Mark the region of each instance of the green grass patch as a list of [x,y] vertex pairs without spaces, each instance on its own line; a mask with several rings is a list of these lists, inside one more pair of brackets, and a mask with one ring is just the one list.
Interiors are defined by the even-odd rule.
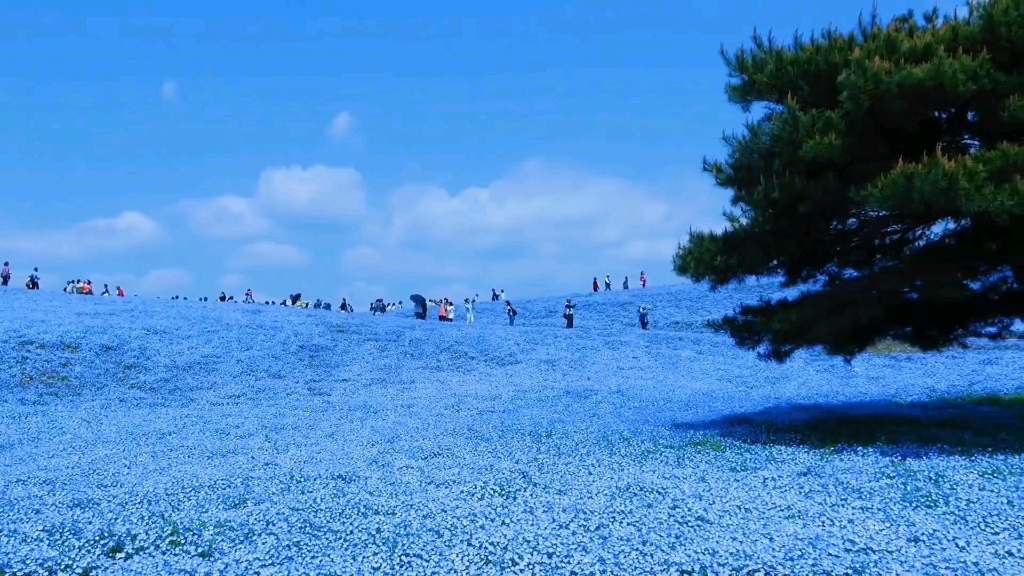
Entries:
[[870,346],[866,351],[877,354],[904,354],[921,352],[920,349],[905,343],[896,341],[891,339],[883,339]]
[[961,402],[978,406],[982,406],[1012,408],[1019,408],[1024,409],[1024,392],[1019,392],[1004,395],[996,394],[985,394],[967,395],[960,398],[950,399],[944,399],[948,402]]
[[728,450],[729,444],[722,438],[715,434],[706,434],[697,439],[689,442],[688,446],[700,452],[717,453],[723,453]]

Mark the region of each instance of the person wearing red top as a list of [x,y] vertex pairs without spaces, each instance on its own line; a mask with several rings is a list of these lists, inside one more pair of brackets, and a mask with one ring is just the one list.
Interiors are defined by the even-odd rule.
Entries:
[[593,282],[592,289],[593,287],[593,292],[599,292],[600,288],[600,286],[597,278],[595,277],[594,276]]
[[641,288],[645,288],[646,286],[647,280],[645,275],[643,271],[642,271],[640,275],[640,282]]
[[116,292],[116,296],[119,297],[124,297],[125,293],[122,287],[118,286],[117,285]]

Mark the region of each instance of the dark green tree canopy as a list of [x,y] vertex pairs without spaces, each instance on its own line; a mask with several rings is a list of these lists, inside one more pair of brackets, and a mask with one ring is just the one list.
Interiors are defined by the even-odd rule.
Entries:
[[677,273],[718,288],[750,277],[783,278],[783,286],[801,289],[799,295],[742,306],[716,324],[741,346],[780,362],[801,348],[816,347],[850,358],[885,337],[931,351],[961,343],[966,336],[1005,331],[1014,320],[1024,316],[1024,0],[990,0],[973,4],[966,15],[941,17],[937,9],[918,19],[911,12],[884,24],[875,13],[848,34],[829,28],[807,39],[798,36],[788,45],[754,34],[752,45],[732,53],[722,52],[729,71],[728,98],[747,112],[764,111],[739,134],[726,136],[728,154],[724,160],[703,162],[717,185],[732,190],[732,206],[723,231],[692,231],[673,259]]

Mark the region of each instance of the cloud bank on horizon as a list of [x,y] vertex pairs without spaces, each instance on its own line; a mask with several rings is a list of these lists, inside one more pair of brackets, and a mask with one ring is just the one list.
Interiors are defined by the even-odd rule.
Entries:
[[[181,199],[157,217],[130,210],[113,217],[92,219],[61,230],[0,233],[0,250],[16,259],[66,271],[75,262],[88,261],[91,269],[116,270],[119,258],[198,240],[203,251],[220,259],[222,274],[197,286],[195,275],[183,267],[157,268],[143,275],[96,272],[94,282],[106,278],[143,294],[168,295],[177,290],[242,290],[252,286],[261,298],[280,299],[292,290],[338,302],[342,296],[359,302],[379,297],[404,300],[410,290],[461,297],[499,288],[521,296],[585,290],[593,277],[613,273],[616,286],[625,274],[635,278],[644,267],[655,282],[675,282],[667,269],[671,256],[688,229],[721,226],[725,195],[698,179],[668,191],[615,176],[598,175],[532,158],[490,183],[453,191],[433,185],[412,183],[373,197],[356,168],[319,165],[269,167],[260,173],[250,194]],[[308,230],[315,227],[345,234],[345,243],[323,246]],[[306,284],[329,285],[322,295]]]
[[[741,129],[747,117],[721,93],[730,76],[719,51],[749,45],[751,30],[773,30],[778,38],[828,25],[854,30],[866,2],[727,2],[693,6],[682,3],[601,3],[559,8],[548,3],[475,4],[441,23],[436,6],[411,3],[403,8],[364,4],[335,19],[314,5],[206,5],[190,14],[139,19],[128,4],[112,7],[82,30],[81,6],[17,9],[0,22],[14,42],[0,43],[5,121],[0,124],[0,215],[0,260],[10,260],[18,284],[38,265],[47,291],[74,277],[124,284],[130,293],[199,297],[254,289],[260,300],[279,300],[296,291],[336,303],[344,296],[364,305],[375,298],[407,299],[410,293],[457,298],[504,288],[512,299],[587,291],[592,278],[611,274],[615,286],[645,270],[652,284],[684,282],[671,272],[671,256],[690,228],[722,227],[729,194],[699,172],[700,157],[724,154],[723,131]],[[911,8],[920,14],[936,2],[877,0],[883,19]],[[944,12],[965,4],[941,1]]]

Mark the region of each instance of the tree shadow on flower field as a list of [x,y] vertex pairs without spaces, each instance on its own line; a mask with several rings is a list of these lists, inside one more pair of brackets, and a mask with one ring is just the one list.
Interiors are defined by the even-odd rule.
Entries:
[[1009,395],[989,395],[915,402],[861,402],[826,404],[797,404],[783,405],[756,412],[731,415],[706,422],[676,424],[677,429],[711,431],[722,437],[735,439],[750,444],[803,446],[813,448],[845,449],[868,448],[903,457],[920,457],[937,453],[967,455],[982,453],[1024,454],[1024,393]]

